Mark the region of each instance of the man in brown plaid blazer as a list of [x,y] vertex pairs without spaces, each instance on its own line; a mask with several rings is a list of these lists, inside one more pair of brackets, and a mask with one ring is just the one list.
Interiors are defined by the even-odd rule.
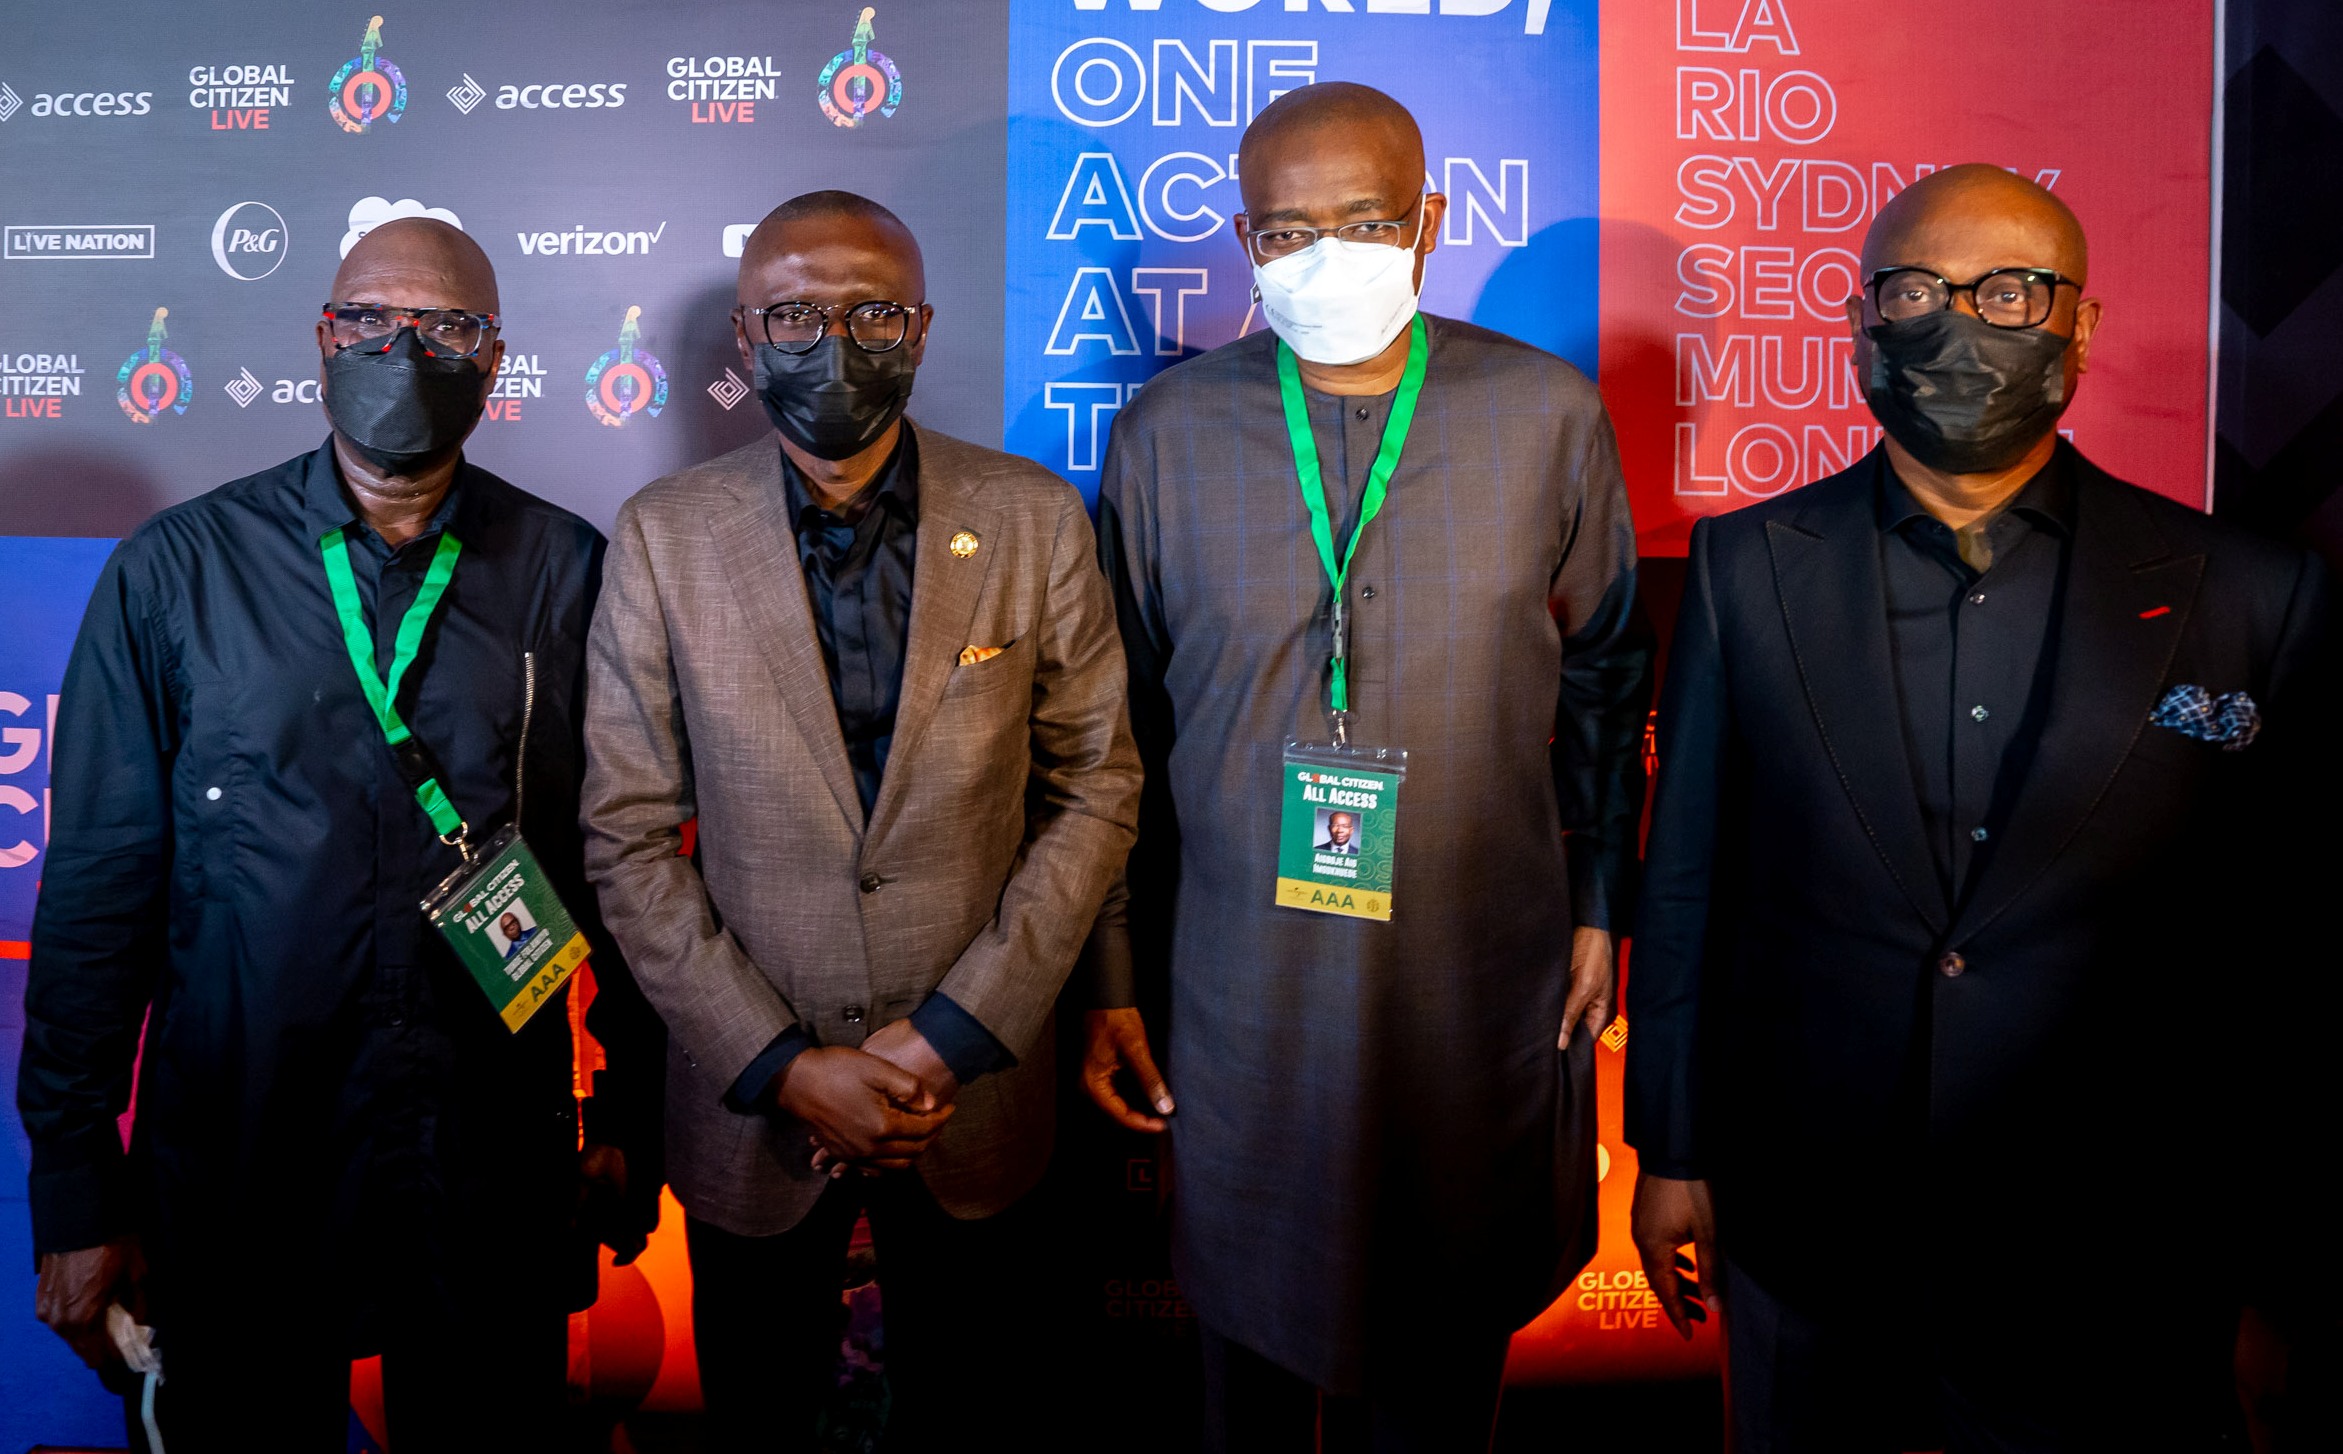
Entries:
[[[589,650],[587,863],[610,926],[670,1030],[669,1179],[687,1211],[701,1379],[717,1448],[810,1448],[838,1349],[839,1292],[850,1233],[867,1211],[881,1261],[895,1434],[927,1448],[921,1429],[1005,1427],[1024,1359],[1039,1241],[1023,1199],[1042,1175],[1054,1133],[1051,1008],[1133,838],[1140,772],[1126,724],[1124,659],[1081,499],[1037,465],[916,427],[901,417],[931,318],[917,243],[891,212],[855,195],[828,191],[786,202],[750,238],[741,266],[735,330],[778,435],[653,483],[621,508]],[[679,831],[697,815],[697,849],[679,858]]]

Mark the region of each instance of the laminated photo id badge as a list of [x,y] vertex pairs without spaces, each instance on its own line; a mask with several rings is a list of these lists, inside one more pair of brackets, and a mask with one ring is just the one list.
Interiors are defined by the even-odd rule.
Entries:
[[1296,742],[1288,742],[1282,761],[1282,802],[1275,903],[1283,907],[1383,921],[1391,919],[1399,787],[1406,773],[1407,753],[1401,749]]
[[509,1030],[518,1032],[538,1008],[552,999],[588,954],[588,944],[515,827],[508,826],[490,838],[475,857],[441,884],[422,908],[490,1000]]

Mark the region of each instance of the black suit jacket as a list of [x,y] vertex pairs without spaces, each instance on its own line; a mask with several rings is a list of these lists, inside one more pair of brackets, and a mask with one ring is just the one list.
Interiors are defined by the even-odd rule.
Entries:
[[[2224,1122],[2232,1089],[2286,1061],[2272,999],[2331,973],[2332,956],[2298,939],[2332,856],[2312,843],[2333,808],[2327,580],[2317,561],[2115,480],[2071,452],[2077,508],[2047,718],[2015,815],[1961,902],[1948,902],[1925,843],[1889,657],[1874,495],[1882,453],[1835,477],[1697,526],[1658,727],[1659,768],[1645,894],[1628,977],[1627,1135],[1649,1172],[1711,1180],[1727,1255],[1792,1302],[1889,1292],[1917,1267],[1943,1287],[1982,1290],[2147,1241],[2171,1268],[2205,1251],[2214,1202],[2258,1156]],[[2178,683],[2253,694],[2266,722],[2254,745],[2232,753],[2149,724],[2156,703]]]

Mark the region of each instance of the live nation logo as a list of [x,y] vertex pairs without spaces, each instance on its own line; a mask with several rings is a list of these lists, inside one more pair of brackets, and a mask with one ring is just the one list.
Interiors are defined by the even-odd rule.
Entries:
[[221,65],[197,65],[190,68],[188,105],[196,111],[209,111],[209,129],[222,132],[269,130],[272,108],[291,105],[293,82],[290,65],[275,63],[232,63]]
[[0,256],[9,261],[48,260],[152,260],[155,255],[155,229],[153,224],[84,224],[7,225],[0,246]]
[[747,124],[755,122],[755,102],[775,99],[779,72],[770,55],[714,55],[703,57],[674,56],[667,63],[667,96],[672,102],[689,103],[693,124]]

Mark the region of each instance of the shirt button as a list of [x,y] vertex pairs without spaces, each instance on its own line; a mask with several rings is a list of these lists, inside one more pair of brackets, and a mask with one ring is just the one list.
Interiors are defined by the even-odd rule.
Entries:
[[860,1024],[864,1017],[864,1008],[859,1005],[847,1005],[842,1011],[842,1019],[849,1024]]
[[1938,973],[1947,978],[1956,978],[1965,973],[1967,966],[1964,956],[1956,952],[1948,952],[1941,956],[1937,964]]
[[1362,406],[1355,410],[1355,417],[1362,422],[1368,419],[1369,415],[1369,408]]
[[1988,719],[1990,714],[1987,708],[1981,704],[1973,707],[1970,714],[1975,721],[1982,722]]
[[1989,830],[1981,826],[1972,829],[1970,836],[1973,841],[1981,843],[1989,839]]
[[1362,588],[1362,599],[1373,599],[1376,594],[1375,588],[1370,585]]
[[218,801],[222,796],[222,789],[217,786],[207,788],[205,796],[208,801]]
[[866,873],[859,881],[859,887],[862,893],[867,894],[875,893],[881,886],[884,881],[882,877],[875,873]]

